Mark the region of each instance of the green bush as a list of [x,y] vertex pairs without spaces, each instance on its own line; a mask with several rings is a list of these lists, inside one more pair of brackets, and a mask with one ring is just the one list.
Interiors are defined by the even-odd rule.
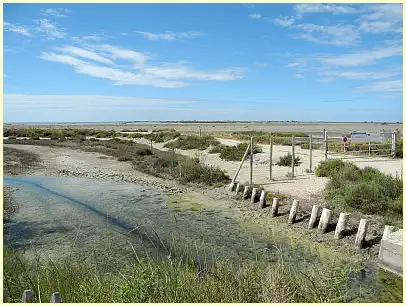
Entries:
[[[292,164],[292,156],[289,152],[287,155],[283,156],[280,157],[278,162],[277,163],[278,166],[291,166]],[[298,166],[300,163],[300,159],[299,157],[295,157],[294,164],[296,166]]]
[[403,158],[403,138],[402,138],[396,143],[395,152],[395,157],[398,158]]
[[204,136],[200,137],[195,135],[187,136],[184,135],[179,137],[175,140],[164,145],[164,147],[173,149],[176,148],[184,150],[196,149],[200,150],[204,150],[211,146],[214,146],[219,144],[219,140],[218,142],[213,136]]
[[[231,161],[240,161],[243,157],[248,145],[247,143],[241,143],[236,146],[218,145],[212,148],[209,152],[210,153],[220,153],[220,158],[224,160]],[[253,148],[253,154],[261,153],[262,151],[261,147],[254,145]],[[248,153],[247,158],[249,158],[249,154]]]
[[[300,145],[301,149],[306,149],[306,150],[310,149],[310,145],[309,143],[305,143]],[[318,144],[312,144],[312,149],[320,149],[322,146]]]
[[398,221],[402,218],[403,209],[402,202],[403,184],[402,180],[385,174],[374,168],[368,167],[361,169],[351,163],[331,160],[330,163],[325,163],[320,165],[316,173],[323,174],[318,176],[328,176],[330,179],[326,186],[326,199],[335,206],[350,210],[355,210],[367,214],[376,214],[392,218]]
[[187,158],[180,163],[180,170],[179,181],[183,183],[193,182],[194,183],[203,183],[208,185],[212,185],[214,183],[227,183],[230,179],[228,175],[221,169],[219,167],[207,166],[201,164],[198,159]]
[[328,177],[339,171],[341,169],[345,167],[345,163],[341,160],[337,159],[333,159],[329,160],[323,161],[315,168],[315,175],[319,177]]
[[143,149],[139,149],[136,151],[136,155],[143,156],[149,155],[153,155],[152,151],[151,150],[146,148],[141,148]]

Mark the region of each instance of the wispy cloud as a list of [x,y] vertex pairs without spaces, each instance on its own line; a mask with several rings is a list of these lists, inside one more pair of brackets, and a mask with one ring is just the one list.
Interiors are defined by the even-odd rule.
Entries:
[[327,77],[329,77],[331,80],[335,78],[346,79],[354,80],[363,79],[383,79],[393,77],[398,75],[402,72],[398,71],[398,72],[394,71],[390,72],[380,71],[371,72],[365,71],[323,71],[319,73],[319,75]]
[[139,31],[135,32],[138,33],[142,35],[150,40],[166,40],[171,41],[185,39],[190,39],[198,37],[203,35],[203,33],[195,31],[182,32],[176,33],[168,31],[164,33],[155,33]]
[[36,31],[43,34],[47,39],[52,40],[64,38],[66,36],[66,32],[65,29],[59,28],[58,28],[56,24],[47,19],[40,19],[34,21],[39,25],[36,27]]
[[304,76],[304,75],[300,73],[297,73],[292,76],[295,78],[303,78]]
[[248,15],[248,18],[253,19],[261,19],[263,16],[260,14],[256,13],[252,13]]
[[53,8],[49,9],[41,9],[40,11],[42,15],[52,17],[67,17],[68,14],[71,13],[71,10],[64,8]]
[[385,81],[375,82],[368,85],[362,86],[360,86],[356,88],[358,92],[402,92],[403,89],[402,80],[392,80],[390,81]]
[[[191,85],[188,81],[228,81],[242,78],[244,74],[244,70],[239,67],[233,67],[211,70],[198,70],[183,63],[169,63],[150,65],[148,54],[132,50],[122,48],[118,46],[104,44],[100,45],[87,45],[83,48],[71,46],[62,46],[53,49],[60,53],[50,52],[42,52],[41,59],[64,64],[71,65],[76,72],[113,81],[115,85],[140,85],[167,88],[176,88],[185,87]],[[116,65],[114,61],[118,59],[128,61],[128,65]],[[104,64],[111,67],[100,66],[100,63]]]
[[351,66],[360,66],[371,65],[376,64],[376,61],[381,59],[388,58],[395,56],[402,56],[402,46],[390,46],[377,48],[371,50],[367,50],[339,55],[321,56],[317,59],[324,64],[332,66],[344,66],[342,67]]
[[402,4],[371,4],[363,7],[362,13],[358,21],[360,22],[360,30],[365,32],[377,34],[378,33],[384,33],[393,32],[402,33]]
[[14,33],[26,36],[31,36],[30,30],[28,27],[11,23],[8,22],[4,22],[3,27],[4,25],[4,31],[7,32],[14,32]]
[[294,6],[294,10],[296,11],[297,18],[302,18],[305,14],[314,13],[331,13],[335,15],[342,14],[353,14],[357,12],[357,10],[353,7],[347,5],[325,4],[299,4]]
[[342,24],[331,26],[326,26],[311,24],[299,24],[292,27],[301,30],[305,33],[295,35],[294,37],[299,38],[312,42],[321,44],[325,44],[339,46],[351,46],[358,43],[360,36],[358,32],[357,28],[352,25],[346,24]]
[[282,16],[278,18],[273,19],[275,20],[273,21],[278,25],[283,27],[287,27],[291,26],[294,22],[296,20],[292,17]]
[[72,40],[79,43],[85,43],[89,41],[94,42],[99,42],[107,39],[107,35],[100,33],[102,34],[93,34],[87,35],[80,37],[76,37],[78,36],[71,37]]
[[68,46],[63,46],[55,48],[56,51],[58,51],[62,53],[68,54],[82,58],[91,60],[108,65],[114,65],[113,61],[102,56],[101,56],[94,52],[73,46],[67,45]]

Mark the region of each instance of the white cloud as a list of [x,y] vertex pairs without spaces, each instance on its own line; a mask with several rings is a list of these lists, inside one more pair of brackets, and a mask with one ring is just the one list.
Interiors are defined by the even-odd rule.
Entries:
[[357,91],[362,92],[402,92],[403,89],[402,80],[392,80],[390,81],[385,81],[375,82],[368,85],[362,86],[357,87]]
[[63,46],[55,48],[55,50],[60,52],[69,54],[71,55],[80,57],[85,59],[89,59],[108,65],[114,65],[114,62],[109,59],[106,58],[101,56],[94,52],[90,51],[80,48],[72,46],[66,45],[68,46]]
[[4,27],[4,31],[7,32],[14,32],[14,33],[26,36],[31,36],[31,34],[29,28],[25,26],[17,25],[12,23],[6,22],[5,21],[3,25]]
[[300,73],[297,73],[292,76],[295,78],[303,78],[304,76],[304,75]]
[[392,32],[397,33],[402,33],[401,25],[402,27],[402,4],[372,4],[364,6],[361,15],[359,19],[360,25],[360,30],[366,32],[375,34],[380,33],[388,33]]
[[265,68],[269,66],[269,63],[265,62],[254,62],[254,65],[261,68]]
[[203,35],[203,33],[194,31],[176,33],[168,31],[164,33],[159,34],[155,33],[139,31],[135,31],[138,33],[144,36],[150,40],[168,40],[170,41],[184,39],[190,39]]
[[[169,63],[152,65],[148,63],[149,56],[139,52],[111,45],[96,45],[85,47],[89,50],[71,46],[64,46],[55,48],[60,54],[52,52],[42,52],[41,58],[48,61],[57,62],[73,66],[74,70],[79,73],[106,79],[113,81],[115,85],[141,85],[168,88],[177,88],[192,85],[186,80],[209,81],[228,81],[242,78],[244,73],[243,69],[238,67],[210,70],[197,70],[187,65],[180,63]],[[111,60],[120,59],[128,61],[130,65],[121,65],[120,68]],[[83,59],[90,60],[108,65],[114,67],[105,67],[97,64],[82,60]],[[136,68],[136,72],[131,71]]]
[[335,15],[342,14],[353,14],[357,12],[358,11],[354,8],[350,6],[346,5],[324,4],[299,4],[294,6],[294,10],[295,10],[298,18],[302,18],[304,14],[313,13],[331,13]]
[[46,37],[47,39],[52,40],[64,38],[66,35],[65,29],[61,29],[56,26],[56,24],[46,19],[40,19],[35,21],[38,25],[36,29],[39,33],[43,33]]
[[384,72],[382,71],[378,72],[356,71],[324,71],[319,73],[319,75],[327,76],[328,77],[333,78],[333,77],[337,78],[341,78],[354,80],[359,79],[383,79],[388,78],[399,75],[401,71],[397,72]]
[[291,62],[293,63],[289,63],[285,66],[288,67],[296,67],[302,65],[302,63],[296,62]]
[[40,10],[41,14],[45,16],[56,17],[67,17],[67,14],[71,13],[71,10],[63,8],[54,8],[52,9],[42,9]]
[[256,13],[252,13],[248,15],[248,18],[253,19],[261,19],[263,16],[260,14]]
[[352,25],[346,24],[342,24],[331,26],[326,26],[311,24],[297,24],[294,28],[304,31],[306,33],[294,35],[296,38],[300,38],[308,41],[321,44],[325,44],[339,46],[350,46],[358,43],[360,37],[357,29]]
[[238,79],[242,78],[243,72],[242,68],[233,68],[221,69],[209,71],[199,71],[192,68],[184,65],[174,64],[167,64],[159,66],[151,66],[142,70],[147,75],[159,78],[170,79],[189,79],[208,81],[224,81]]
[[96,51],[102,52],[104,55],[113,59],[118,59],[127,60],[138,65],[142,65],[149,60],[149,56],[148,55],[144,53],[131,50],[122,48],[117,46],[106,44],[101,44],[103,45],[98,45],[88,46],[91,48]]
[[278,25],[284,27],[288,27],[292,25],[294,23],[295,19],[293,17],[289,17],[285,16],[286,17],[281,17],[274,19],[274,22]]
[[378,60],[395,56],[402,56],[402,46],[390,46],[388,47],[383,47],[370,50],[366,50],[342,55],[320,56],[318,60],[323,63],[332,66],[358,66],[371,65],[376,64],[377,59]]

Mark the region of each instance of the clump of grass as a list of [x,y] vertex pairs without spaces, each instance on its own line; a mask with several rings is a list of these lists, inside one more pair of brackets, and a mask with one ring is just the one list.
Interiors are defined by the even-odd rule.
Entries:
[[272,201],[273,198],[277,198],[282,199],[288,198],[288,195],[277,192],[276,193],[272,192],[268,192],[267,195],[267,200]]
[[[279,166],[291,166],[292,164],[292,155],[289,153],[285,155],[280,157],[278,162],[276,164]],[[300,159],[299,157],[295,157],[294,161],[294,165],[297,166],[300,164]]]
[[152,151],[151,150],[146,148],[141,148],[143,149],[139,149],[136,151],[136,155],[140,156],[153,155]]
[[153,133],[155,132],[142,136],[146,139],[154,141],[152,142],[160,143],[175,139],[181,135],[179,132],[173,131],[160,131],[160,132]]
[[133,138],[141,138],[145,136],[144,134],[138,133],[131,133],[126,137]]
[[211,146],[214,146],[219,144],[219,140],[218,142],[213,136],[203,136],[201,137],[193,135],[187,136],[184,135],[179,137],[175,140],[164,145],[166,146],[163,147],[172,148],[172,149],[176,148],[184,150],[196,149],[200,150],[204,150]]
[[[273,136],[273,144],[286,145],[291,145],[292,143],[291,136],[302,137],[306,137],[307,134],[300,132],[273,132],[267,133],[269,132],[255,131],[240,131],[238,132],[234,132],[231,134],[232,138],[240,140],[246,141],[253,137],[256,143],[267,144],[269,143],[270,136]],[[297,140],[297,144],[301,144],[299,140]]]
[[223,170],[218,167],[208,166],[201,164],[198,159],[186,158],[179,164],[180,168],[179,181],[183,183],[187,183],[191,182],[198,183],[204,183],[210,185],[214,183],[224,183],[229,182],[230,178]]
[[[214,147],[208,152],[211,153],[220,153],[220,158],[224,160],[231,161],[240,161],[244,156],[244,154],[249,144],[245,143],[241,143],[236,146],[229,146],[221,144]],[[254,145],[253,148],[253,154],[261,153],[262,151],[261,147]],[[248,153],[247,158],[249,158],[249,154]]]
[[316,175],[321,176],[326,176],[331,177],[325,189],[326,194],[325,197],[333,206],[337,206],[345,209],[358,211],[365,214],[378,215],[385,216],[387,220],[392,219],[392,223],[402,220],[403,208],[402,196],[403,190],[402,180],[385,174],[374,168],[368,167],[361,169],[351,163],[335,160],[323,162],[316,169]]
[[33,153],[23,150],[8,147],[4,147],[4,151],[3,170],[5,174],[12,175],[17,175],[22,173],[27,169],[39,166],[41,160],[38,154]]
[[163,303],[168,302],[175,303],[188,302],[202,303],[206,302],[217,303],[225,302],[234,303],[250,303],[271,302],[278,303],[301,302],[343,302],[347,294],[348,287],[344,285],[347,278],[352,269],[347,267],[338,269],[332,264],[308,265],[299,265],[286,261],[286,254],[278,254],[272,264],[261,262],[246,262],[236,263],[225,260],[208,264],[201,261],[198,256],[189,255],[155,260],[136,257],[118,269],[108,270],[109,260],[107,256],[97,261],[92,257],[79,254],[59,261],[46,260],[40,257],[30,260],[15,252],[5,249],[4,254],[4,285],[9,294],[5,302],[18,302],[24,289],[32,289],[34,302],[47,302],[52,292],[59,291],[65,303],[129,302],[134,303],[158,302]]
[[171,133],[177,132],[176,129],[170,128],[165,128],[161,129],[156,129],[152,130],[153,133],[162,132],[173,132]]

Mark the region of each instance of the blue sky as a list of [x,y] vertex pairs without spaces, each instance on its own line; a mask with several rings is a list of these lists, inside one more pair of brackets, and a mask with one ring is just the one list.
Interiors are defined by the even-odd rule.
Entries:
[[402,4],[141,4],[4,4],[4,122],[32,122],[81,121],[90,122],[152,120],[292,120],[315,121],[402,121]]

